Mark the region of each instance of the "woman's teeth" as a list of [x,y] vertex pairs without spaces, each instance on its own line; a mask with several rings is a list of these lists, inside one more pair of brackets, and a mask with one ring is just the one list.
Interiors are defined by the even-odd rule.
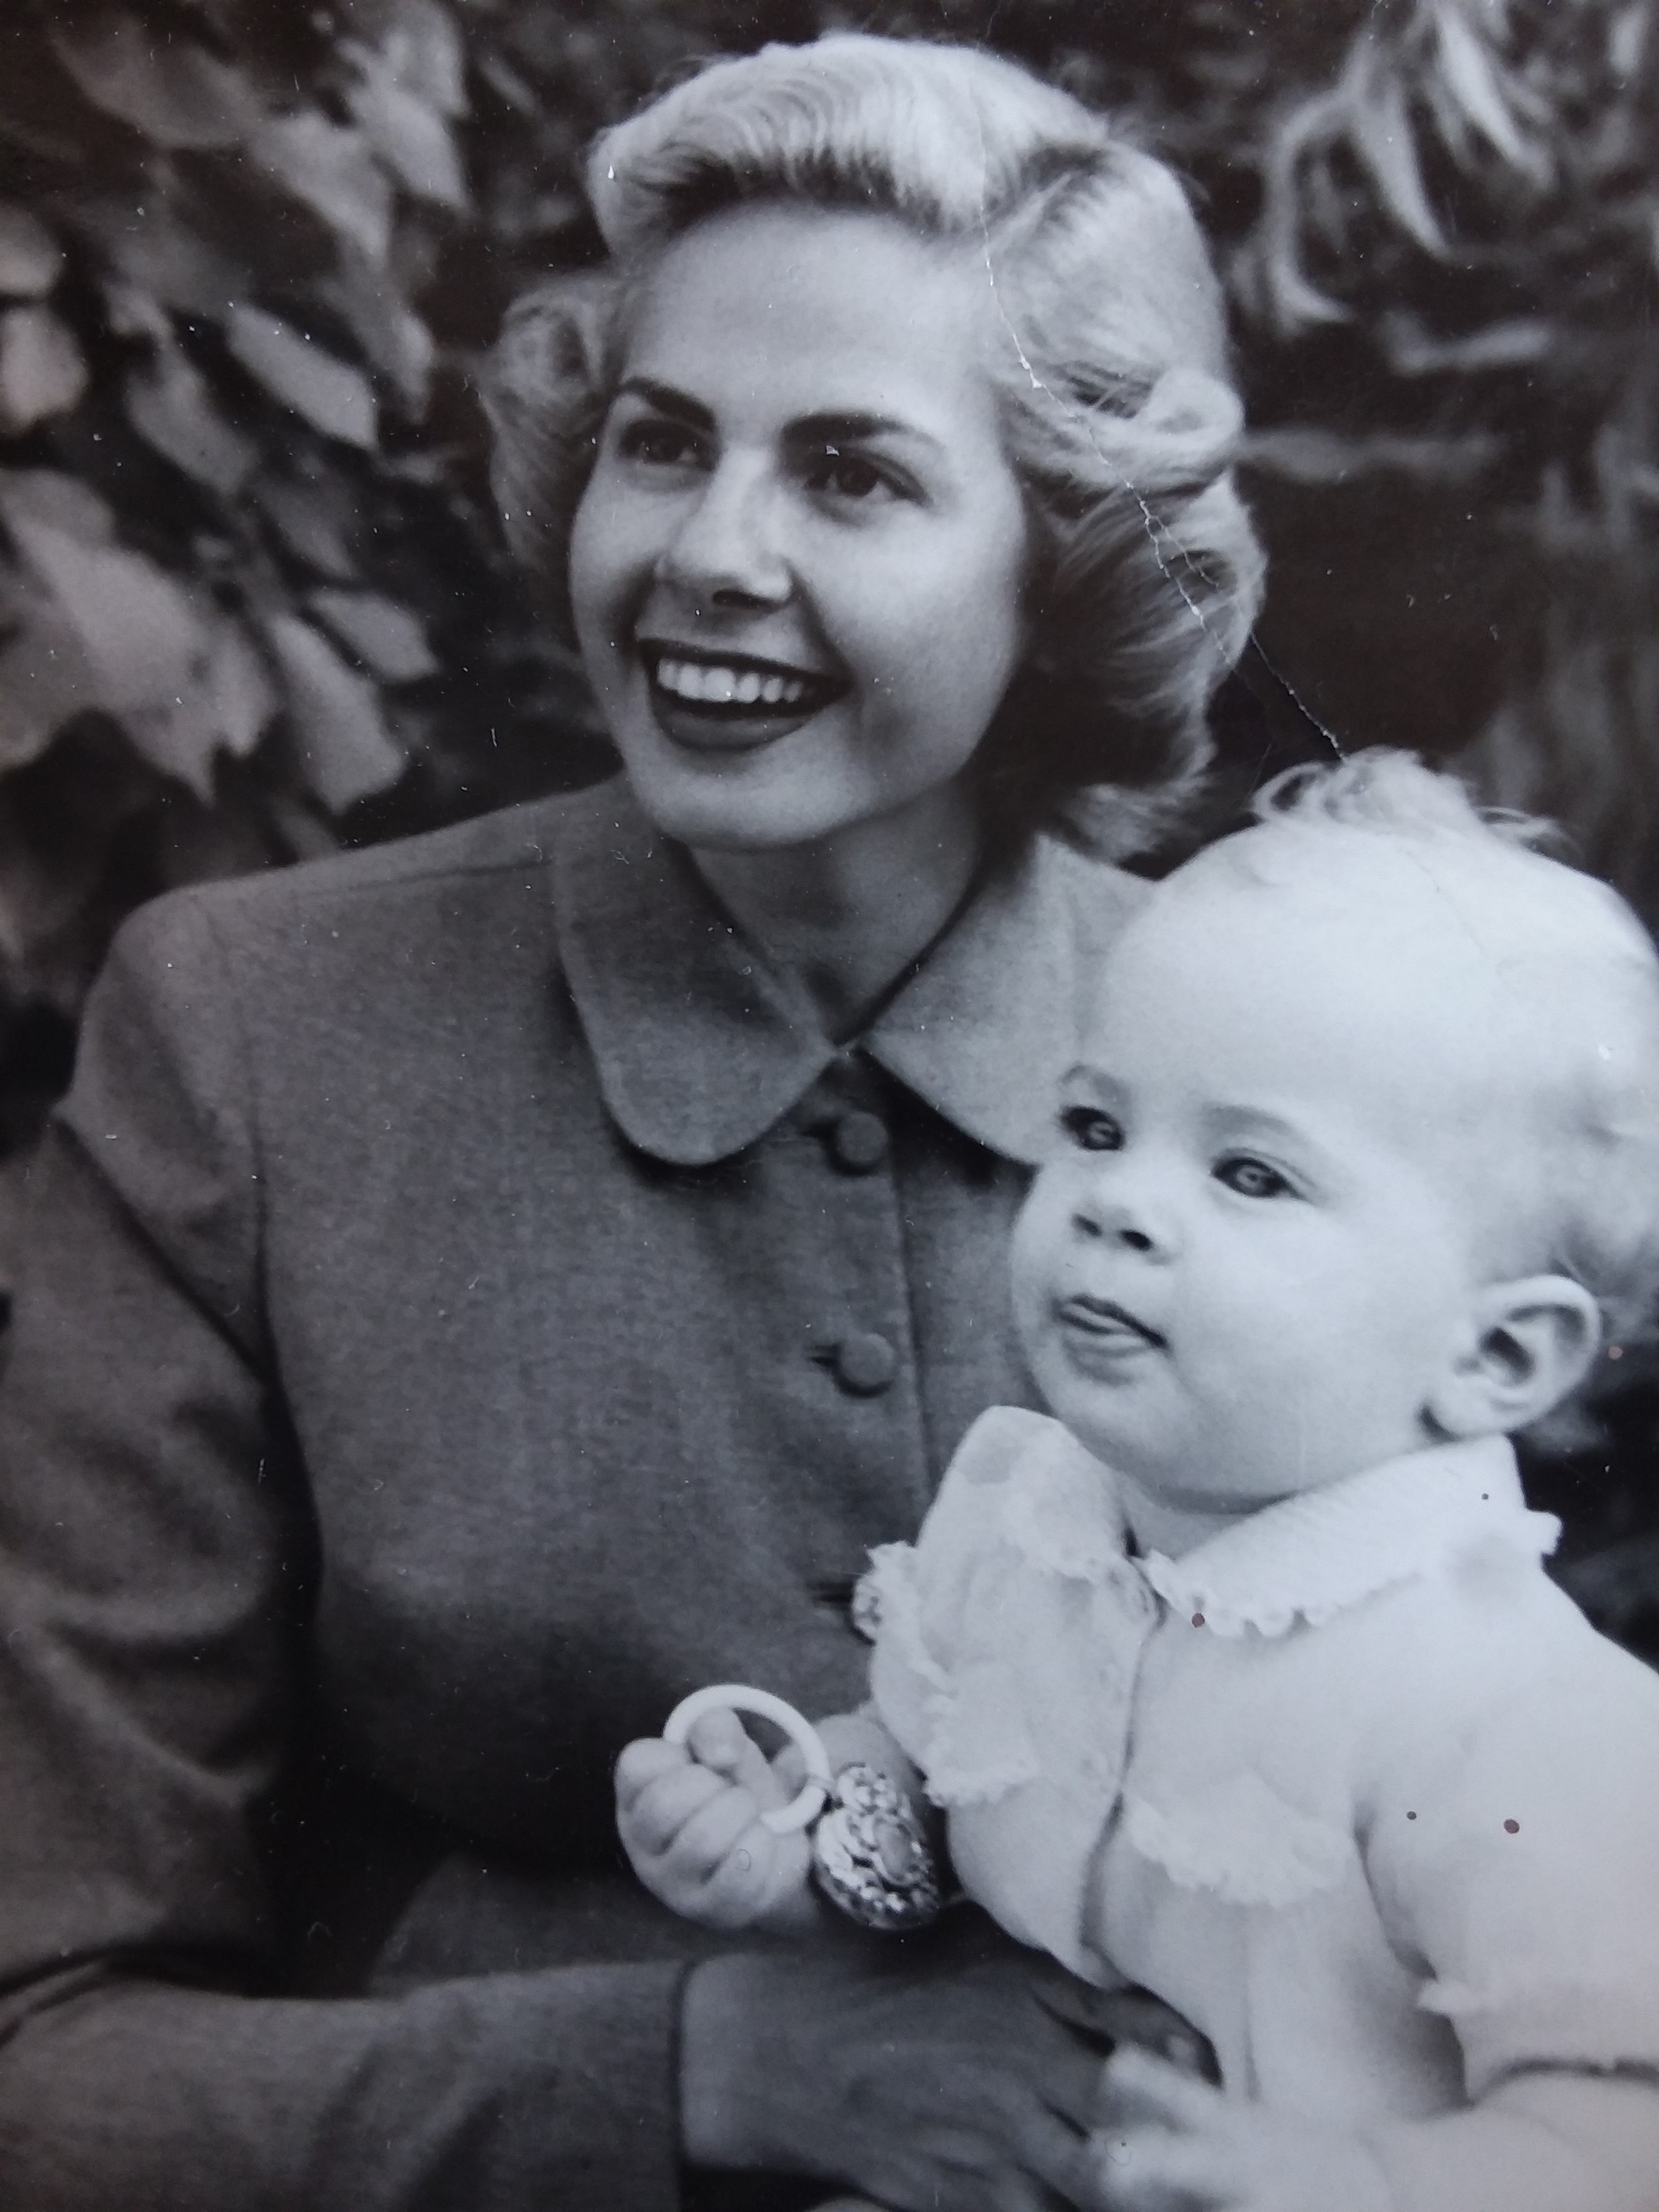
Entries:
[[654,679],[660,688],[682,700],[699,703],[746,706],[757,704],[793,707],[806,699],[809,686],[805,681],[780,675],[763,675],[752,670],[742,671],[726,665],[664,658],[658,659]]

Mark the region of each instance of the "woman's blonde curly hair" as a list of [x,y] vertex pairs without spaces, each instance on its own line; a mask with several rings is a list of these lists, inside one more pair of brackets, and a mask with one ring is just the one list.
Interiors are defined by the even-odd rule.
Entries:
[[1031,644],[975,760],[988,813],[1004,827],[1049,826],[1109,856],[1145,847],[1188,799],[1209,757],[1208,705],[1242,650],[1261,598],[1262,556],[1230,472],[1242,411],[1230,380],[1220,292],[1186,196],[1170,172],[1070,96],[990,54],[964,47],[839,33],[711,64],[594,143],[587,185],[611,264],[537,285],[511,309],[485,380],[484,400],[495,434],[495,483],[508,538],[569,633],[566,572],[569,533],[620,365],[630,296],[660,248],[703,217],[744,203],[779,200],[879,213],[983,263],[1005,336],[993,359],[1010,460],[1025,491],[1034,552],[1025,592]]

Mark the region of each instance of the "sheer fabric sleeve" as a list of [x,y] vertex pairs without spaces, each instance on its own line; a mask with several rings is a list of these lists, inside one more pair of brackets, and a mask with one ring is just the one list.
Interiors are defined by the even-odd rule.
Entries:
[[871,1675],[872,1698],[880,1718],[910,1759],[927,1774],[936,1767],[939,1721],[957,1687],[963,1656],[964,1619],[976,1567],[999,1540],[1006,1477],[1032,1440],[1052,1425],[1038,1415],[1012,1407],[994,1407],[975,1421],[951,1462],[915,1543],[878,1547],[861,1590],[877,1621]]
[[1647,2212],[1659,2173],[1659,1678],[1591,1633],[1557,1594],[1548,1592],[1530,1667],[1502,1700],[1444,1744],[1436,1762],[1406,1772],[1377,1807],[1368,1856],[1374,1884],[1398,1940],[1429,1969],[1420,2003],[1449,2020],[1461,2042],[1473,2111],[1387,2132],[1382,2148],[1402,2208],[1431,2212]]

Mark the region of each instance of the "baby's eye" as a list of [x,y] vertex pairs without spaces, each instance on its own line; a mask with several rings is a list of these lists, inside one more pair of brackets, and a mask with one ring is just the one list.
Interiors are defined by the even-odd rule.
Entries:
[[1218,1163],[1213,1171],[1217,1179],[1238,1194],[1251,1199],[1269,1199],[1296,1194],[1294,1186],[1282,1172],[1257,1157],[1235,1154]]
[[810,457],[805,472],[808,489],[854,503],[873,503],[884,496],[896,496],[897,487],[889,474],[862,455],[846,453],[834,447],[827,447]]
[[1059,1116],[1060,1127],[1075,1147],[1090,1152],[1109,1152],[1121,1148],[1122,1131],[1113,1116],[1098,1107],[1077,1103],[1063,1108]]

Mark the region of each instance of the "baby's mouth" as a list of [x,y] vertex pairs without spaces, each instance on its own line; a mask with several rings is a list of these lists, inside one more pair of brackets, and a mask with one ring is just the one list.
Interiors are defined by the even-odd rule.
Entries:
[[1078,1292],[1060,1301],[1056,1310],[1061,1322],[1103,1346],[1142,1345],[1155,1349],[1167,1349],[1167,1339],[1114,1301]]
[[672,644],[641,641],[641,654],[653,690],[676,710],[721,720],[751,720],[757,722],[785,718],[793,721],[813,714],[842,696],[847,684],[811,672],[748,655],[717,653]]

